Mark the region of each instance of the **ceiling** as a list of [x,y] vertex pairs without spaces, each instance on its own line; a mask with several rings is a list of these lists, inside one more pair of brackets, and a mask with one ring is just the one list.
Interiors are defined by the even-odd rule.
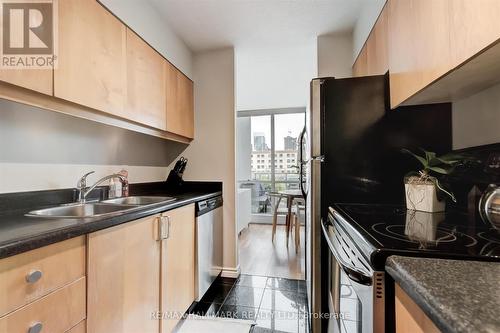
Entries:
[[193,52],[229,46],[242,47],[257,45],[296,44],[311,41],[315,36],[349,31],[353,29],[363,7],[377,0],[147,0],[167,21],[171,27]]

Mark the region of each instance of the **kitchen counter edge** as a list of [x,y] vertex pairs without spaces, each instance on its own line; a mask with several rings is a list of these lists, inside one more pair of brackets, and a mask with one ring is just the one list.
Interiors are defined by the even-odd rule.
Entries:
[[59,242],[76,237],[122,224],[153,215],[161,213],[194,203],[203,200],[222,195],[222,190],[208,193],[183,194],[180,199],[160,205],[153,205],[136,210],[117,216],[110,217],[96,218],[86,221],[82,219],[82,223],[74,224],[65,228],[57,228],[41,233],[37,235],[19,239],[14,239],[10,242],[5,242],[0,245],[0,259],[2,259]]
[[500,281],[494,278],[495,274],[500,277],[500,264],[495,262],[471,261],[395,256],[390,256],[386,263],[386,270],[391,276],[434,323],[443,332],[491,332],[495,330],[500,330],[500,318],[496,309],[500,308],[500,298],[491,297],[500,287]]

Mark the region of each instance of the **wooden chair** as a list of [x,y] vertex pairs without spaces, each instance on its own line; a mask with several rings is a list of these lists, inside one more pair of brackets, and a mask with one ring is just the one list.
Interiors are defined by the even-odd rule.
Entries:
[[279,207],[282,200],[283,199],[287,200],[286,196],[276,192],[270,192],[268,194],[272,209],[273,213],[272,222],[272,242],[274,242],[276,230],[278,216],[281,215],[286,216],[288,212],[289,211],[285,208],[281,208]]
[[292,215],[292,228],[294,229],[295,235],[295,244],[296,252],[298,252],[300,248],[300,212],[303,211],[305,215],[305,200],[302,198],[295,198],[294,201],[296,209],[296,210]]

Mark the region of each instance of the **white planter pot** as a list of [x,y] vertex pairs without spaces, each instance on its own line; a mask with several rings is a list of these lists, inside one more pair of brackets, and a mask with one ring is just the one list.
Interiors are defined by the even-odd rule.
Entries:
[[445,211],[445,201],[438,201],[436,187],[432,182],[425,182],[419,181],[411,183],[405,183],[406,205],[408,210],[414,210],[426,212],[441,212]]

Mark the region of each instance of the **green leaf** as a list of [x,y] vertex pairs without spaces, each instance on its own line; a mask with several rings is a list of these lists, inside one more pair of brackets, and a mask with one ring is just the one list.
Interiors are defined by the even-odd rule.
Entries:
[[427,161],[430,165],[430,161],[432,160],[436,157],[436,153],[424,150],[425,149],[421,149],[424,153]]
[[426,159],[420,156],[415,154],[407,149],[402,149],[401,151],[404,153],[408,154],[412,156],[418,160],[423,166],[425,168],[429,167],[428,166],[428,163]]
[[437,173],[445,175],[450,174],[452,171],[453,173],[454,168],[448,168],[446,169],[441,167],[433,166],[429,166],[428,169]]

